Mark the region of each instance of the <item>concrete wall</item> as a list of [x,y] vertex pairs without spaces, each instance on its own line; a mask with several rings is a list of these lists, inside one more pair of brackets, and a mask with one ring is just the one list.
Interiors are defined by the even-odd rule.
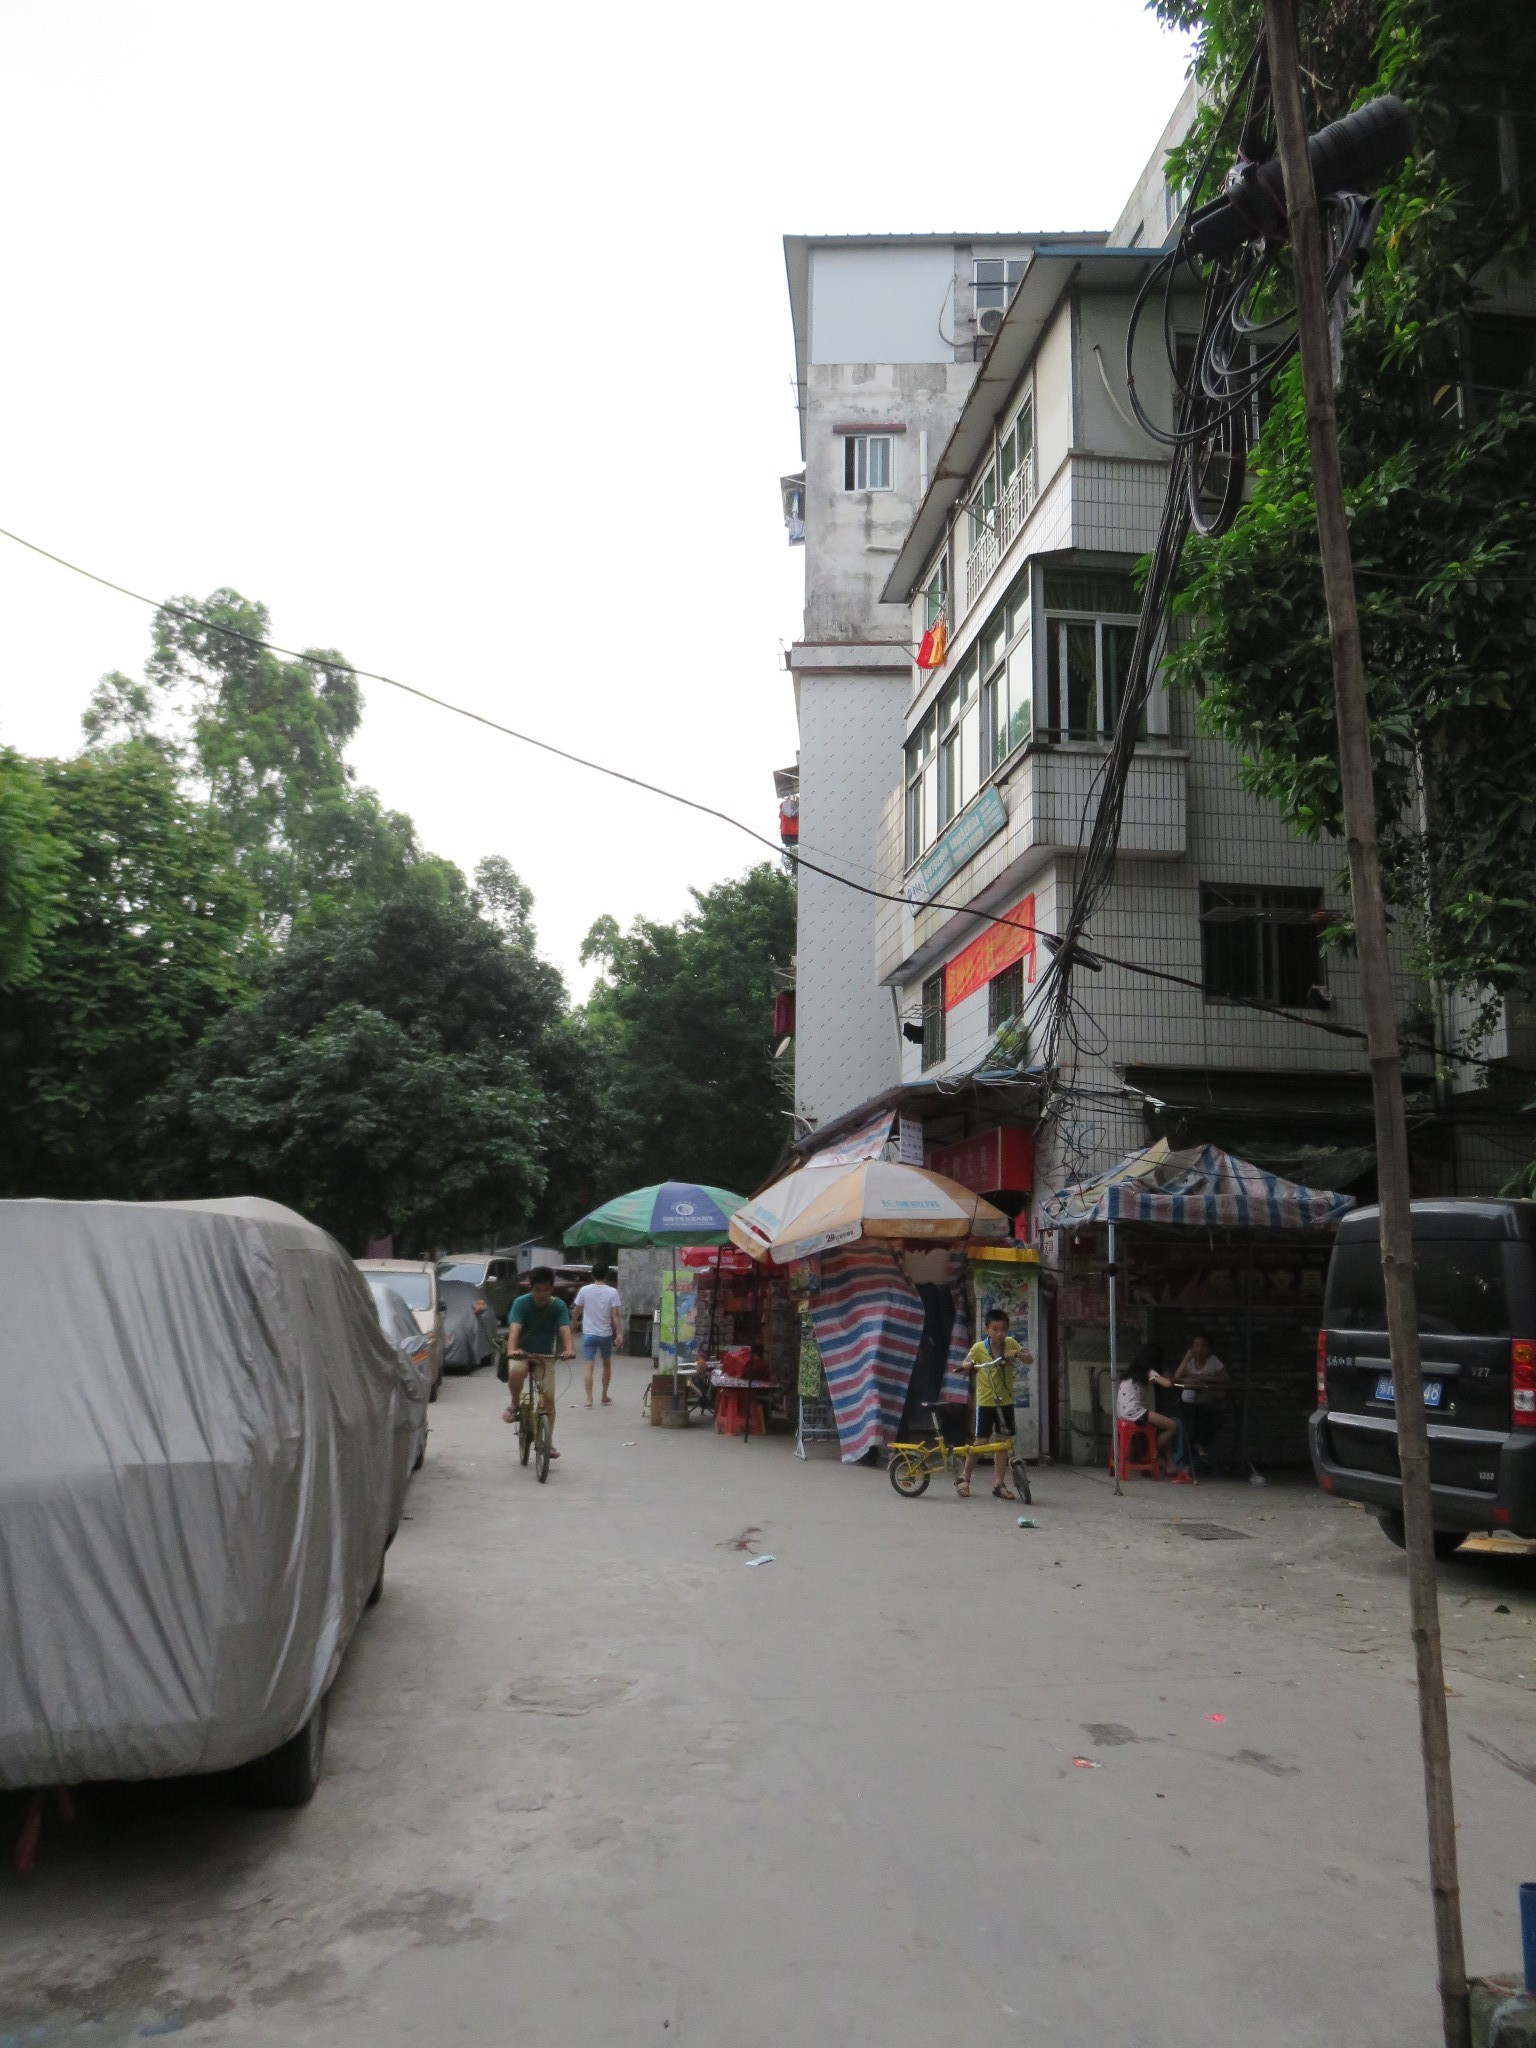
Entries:
[[1197,100],[1195,83],[1190,81],[1110,234],[1110,247],[1142,246],[1157,247],[1167,239],[1171,227],[1172,209],[1164,167],[1167,152],[1187,131],[1194,117]]
[[[867,638],[901,644],[908,641],[910,613],[905,605],[880,603],[879,595],[920,501],[925,455],[929,474],[948,438],[974,376],[974,364],[949,362],[919,364],[853,363],[812,365],[807,400],[806,449],[806,589],[804,639],[809,642]],[[837,427],[902,427],[893,437],[893,489],[851,493],[844,489],[844,440]]]

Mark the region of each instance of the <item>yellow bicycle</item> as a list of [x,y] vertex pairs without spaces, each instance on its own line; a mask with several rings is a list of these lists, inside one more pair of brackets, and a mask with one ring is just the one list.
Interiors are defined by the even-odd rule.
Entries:
[[527,1363],[528,1369],[519,1398],[517,1420],[520,1463],[526,1467],[533,1453],[536,1476],[541,1484],[547,1480],[550,1462],[551,1434],[550,1419],[539,1398],[545,1373],[553,1371],[553,1356],[518,1352],[509,1354],[509,1362]]
[[[933,1433],[920,1439],[892,1442],[888,1447],[889,1458],[888,1475],[893,1489],[904,1498],[915,1499],[925,1493],[935,1472],[947,1472],[958,1490],[968,1455],[979,1459],[993,1457],[1000,1448],[1014,1453],[1014,1437],[995,1437],[981,1441],[951,1445],[944,1436],[933,1408],[928,1408]],[[1028,1505],[1032,1500],[1027,1470],[1023,1457],[1015,1454],[1009,1457],[1009,1467],[1019,1500]]]

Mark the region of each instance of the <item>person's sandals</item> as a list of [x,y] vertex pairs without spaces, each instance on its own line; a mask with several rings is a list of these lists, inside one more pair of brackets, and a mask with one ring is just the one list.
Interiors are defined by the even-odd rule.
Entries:
[[992,1491],[993,1497],[1011,1502],[1016,1501],[1017,1495],[1004,1483],[994,1485]]
[[964,1480],[956,1480],[956,1487],[957,1495],[964,1500],[970,1498],[970,1487],[968,1482]]
[[612,1397],[608,1395],[603,1395],[601,1401],[601,1405],[613,1405]]
[[516,1410],[510,1405],[503,1411],[502,1420],[506,1423],[514,1423],[516,1420]]

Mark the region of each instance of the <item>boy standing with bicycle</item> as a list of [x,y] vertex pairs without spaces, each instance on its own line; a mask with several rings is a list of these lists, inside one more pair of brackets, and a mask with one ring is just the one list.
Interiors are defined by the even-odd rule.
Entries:
[[[965,1362],[976,1375],[976,1440],[1015,1437],[1015,1422],[1013,1369],[1016,1362],[1031,1363],[1031,1356],[1008,1334],[1009,1318],[1001,1308],[993,1308],[985,1318],[986,1339],[971,1346]],[[1008,1443],[1001,1441],[994,1453],[995,1484],[992,1490],[994,1497],[1010,1502],[1018,1498],[1007,1484]],[[969,1498],[971,1475],[976,1462],[976,1452],[969,1451],[956,1489],[962,1498]]]

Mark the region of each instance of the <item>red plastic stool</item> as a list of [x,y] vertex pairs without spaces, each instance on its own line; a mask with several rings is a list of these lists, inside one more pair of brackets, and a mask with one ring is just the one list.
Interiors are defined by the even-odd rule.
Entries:
[[732,1436],[746,1434],[749,1424],[749,1401],[750,1405],[750,1429],[752,1434],[760,1436],[766,1434],[761,1399],[744,1388],[719,1388],[717,1395],[715,1422],[716,1432]]
[[[1156,1432],[1149,1420],[1133,1421],[1116,1418],[1115,1448],[1110,1467],[1113,1476],[1116,1457],[1119,1461],[1121,1481],[1134,1471],[1159,1479],[1164,1475],[1157,1447]],[[1139,1437],[1144,1450],[1140,1456],[1132,1455]]]

